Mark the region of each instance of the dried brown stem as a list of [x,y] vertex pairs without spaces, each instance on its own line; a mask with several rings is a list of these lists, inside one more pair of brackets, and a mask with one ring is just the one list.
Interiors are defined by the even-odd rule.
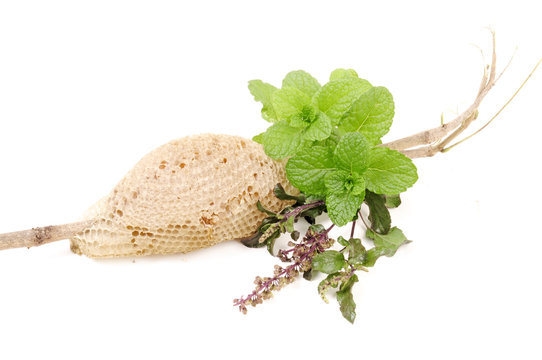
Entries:
[[492,31],[492,45],[493,43],[491,64],[485,67],[484,72],[477,96],[471,105],[462,113],[454,119],[435,128],[420,132],[416,134],[381,145],[401,152],[411,158],[429,157],[445,150],[447,145],[464,131],[478,116],[478,109],[482,101],[503,73],[496,77],[496,58],[495,35]]
[[53,226],[39,227],[26,230],[8,233],[0,234],[0,250],[25,247],[29,248],[61,240],[68,239],[79,233],[91,225],[94,221],[85,221]]

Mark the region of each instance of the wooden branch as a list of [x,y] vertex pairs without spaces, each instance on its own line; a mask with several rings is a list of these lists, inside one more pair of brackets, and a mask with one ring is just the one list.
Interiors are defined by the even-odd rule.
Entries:
[[27,247],[28,248],[70,238],[84,230],[93,224],[94,220],[85,221],[53,226],[39,227],[26,230],[8,233],[0,234],[0,250],[15,248]]
[[381,145],[401,152],[411,158],[427,157],[435,155],[436,153],[445,151],[446,146],[466,129],[478,116],[478,109],[482,101],[503,73],[496,77],[496,58],[495,35],[492,31],[492,44],[493,44],[491,64],[485,67],[484,72],[477,96],[471,105],[462,113],[453,120],[438,127],[417,133],[413,135]]

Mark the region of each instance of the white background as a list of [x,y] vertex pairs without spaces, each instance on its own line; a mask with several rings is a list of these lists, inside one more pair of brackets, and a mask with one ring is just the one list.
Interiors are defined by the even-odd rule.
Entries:
[[[350,66],[374,84],[388,87],[396,101],[395,123],[386,141],[439,125],[441,112],[447,120],[470,104],[477,90],[484,63],[477,44],[490,59],[490,25],[497,31],[498,61],[502,68],[517,47],[512,65],[480,109],[479,126],[506,102],[542,55],[542,27],[535,1],[397,1],[188,1],[101,1],[1,1],[0,10],[0,233],[76,220],[85,209],[107,193],[145,153],[174,138],[205,132],[224,133],[251,137],[267,127],[246,87],[248,80],[258,78],[278,85],[286,72],[303,68],[325,83],[331,69]],[[31,250],[19,249],[0,252],[0,359],[199,358],[206,356],[264,359],[321,357],[383,359],[540,359],[542,327],[540,204],[540,150],[542,70],[535,74],[516,99],[484,132],[447,154],[416,161],[421,179],[403,198],[403,205],[392,213],[393,221],[414,241],[361,276],[354,289],[358,317],[353,326],[342,318],[335,300],[326,306],[317,295],[317,282],[298,281],[243,317],[232,305],[232,299],[251,291],[254,276],[269,274],[277,261],[263,250],[248,249],[233,241],[189,254],[131,259],[97,261],[71,254],[67,240]],[[332,234],[347,234],[346,228]]]

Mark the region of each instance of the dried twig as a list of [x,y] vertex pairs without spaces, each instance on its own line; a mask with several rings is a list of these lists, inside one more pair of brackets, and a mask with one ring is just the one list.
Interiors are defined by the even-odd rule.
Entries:
[[454,119],[435,128],[420,132],[416,134],[391,142],[382,145],[401,152],[411,158],[428,157],[432,156],[439,152],[443,152],[447,150],[447,146],[468,127],[478,117],[478,109],[482,101],[501,76],[508,66],[510,62],[498,76],[496,76],[496,58],[495,35],[492,31],[492,46],[493,44],[491,64],[485,67],[479,90],[475,99],[471,105],[462,113]]
[[42,245],[56,241],[70,238],[92,225],[94,219],[89,221],[85,221],[61,225],[41,227],[15,232],[0,234],[0,250],[15,248],[27,247],[28,248]]

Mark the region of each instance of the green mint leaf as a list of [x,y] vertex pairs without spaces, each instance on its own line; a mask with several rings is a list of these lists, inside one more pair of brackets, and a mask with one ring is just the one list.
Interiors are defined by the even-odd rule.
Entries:
[[376,194],[370,191],[366,191],[365,201],[369,208],[369,220],[371,223],[371,228],[377,232],[382,234],[386,234],[390,231],[391,225],[391,217],[389,212],[385,204],[386,203],[385,196]]
[[352,265],[362,264],[365,260],[366,255],[366,251],[365,247],[361,244],[361,239],[357,238],[353,238],[349,240],[349,250],[348,263]]
[[315,270],[320,271],[327,274],[331,274],[336,272],[343,268],[346,263],[345,259],[343,254],[338,251],[332,250],[328,250],[313,257],[311,267]]
[[388,194],[392,195],[401,193],[414,184],[418,180],[417,170],[411,159],[397,151],[384,147],[374,147],[369,153],[369,164],[367,169],[364,174],[367,184],[367,189],[378,194]]
[[321,146],[312,146],[314,147],[304,149],[287,161],[286,168],[286,174],[291,184],[306,194],[317,195],[322,195],[326,194],[326,190],[324,180],[325,175],[330,171],[334,169],[333,155],[329,149]]
[[352,106],[350,110],[341,121],[339,127],[346,132],[359,132],[365,136],[370,143],[374,145],[378,143],[381,137],[388,132],[393,121],[394,111],[394,104],[392,94],[384,87],[373,87],[361,95],[357,101]]
[[289,87],[295,88],[308,95],[311,99],[317,91],[321,88],[321,86],[316,79],[306,72],[301,70],[293,71],[287,74],[282,83],[282,88]]
[[365,190],[365,180],[360,176],[355,173],[351,174],[343,170],[339,170],[337,171],[332,171],[327,174],[324,179],[325,185],[328,193],[341,193],[350,192],[354,195],[358,195],[362,194]]
[[360,175],[364,173],[369,164],[369,150],[370,148],[368,143],[364,136],[359,133],[347,133],[340,139],[334,152],[334,159],[337,167],[351,173],[356,172]]
[[260,144],[263,144],[265,133],[261,133],[257,135],[252,138],[252,140]]
[[302,144],[302,129],[293,128],[283,121],[276,123],[267,129],[263,136],[263,142],[265,153],[273,159],[282,159],[295,154]]
[[323,113],[319,113],[316,118],[317,119],[307,127],[303,136],[304,139],[310,141],[317,141],[324,140],[329,137],[332,131],[332,126],[331,121],[328,116]]
[[386,235],[376,233],[369,229],[367,229],[366,235],[368,238],[373,240],[376,249],[382,249],[386,251],[381,254],[390,257],[394,255],[399,247],[410,242],[406,237],[402,231],[396,227],[393,227]]
[[273,106],[272,101],[272,94],[278,89],[272,85],[265,83],[260,80],[251,80],[248,84],[249,90],[254,97],[255,101],[261,102],[263,105],[261,112],[262,116],[265,120],[270,122],[274,122],[278,120],[278,118]]
[[340,289],[337,293],[337,300],[340,305],[340,309],[343,317],[351,323],[355,323],[354,322],[356,315],[355,311],[356,305],[353,298],[352,291],[353,284],[358,281],[357,277],[354,273],[347,282],[342,284]]
[[272,96],[272,103],[277,115],[280,120],[290,120],[294,116],[302,112],[304,108],[310,105],[311,99],[308,95],[297,89],[292,87],[285,87],[274,92]]
[[334,224],[338,226],[343,226],[350,222],[356,215],[364,199],[364,193],[357,195],[350,193],[331,193],[326,196],[326,204],[329,217]]
[[399,194],[395,195],[385,195],[385,203],[386,207],[391,208],[395,208],[399,207],[401,203],[401,199]]
[[356,71],[352,69],[344,69],[340,68],[335,70],[330,74],[330,81],[346,78],[358,78],[358,75]]
[[356,100],[366,91],[372,87],[368,81],[357,78],[343,78],[331,81],[324,85],[315,96],[314,100],[320,110],[330,117],[334,125],[337,125],[342,117],[351,107]]

